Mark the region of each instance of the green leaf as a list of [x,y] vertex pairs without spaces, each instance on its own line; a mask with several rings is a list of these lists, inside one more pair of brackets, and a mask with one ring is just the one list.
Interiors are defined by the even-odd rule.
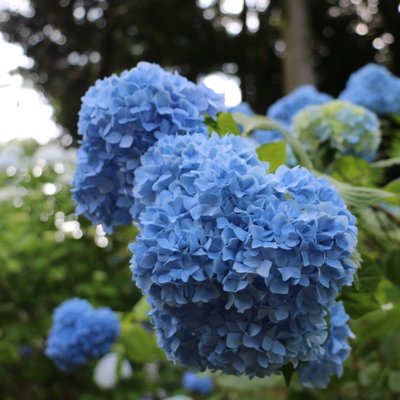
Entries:
[[394,249],[383,255],[382,263],[383,267],[383,271],[385,275],[391,282],[400,287],[400,269],[398,264],[400,259],[400,249]]
[[138,362],[152,362],[161,358],[163,353],[161,351],[157,346],[156,342],[156,338],[153,332],[148,332],[140,323],[126,323],[122,325],[122,333],[118,343],[124,347],[126,355],[132,360]]
[[379,378],[382,368],[381,364],[378,362],[372,362],[372,363],[365,365],[360,369],[359,374],[359,380],[361,385],[366,386],[370,386],[377,382]]
[[400,205],[400,178],[397,178],[387,184],[383,189],[386,191],[394,194],[398,196],[391,198],[390,198],[386,200],[388,204],[389,203],[395,205]]
[[208,127],[210,133],[215,132],[222,136],[228,134],[240,135],[240,131],[235,121],[230,113],[219,113],[216,121],[208,115],[205,116],[205,123]]
[[282,373],[284,377],[285,382],[287,387],[289,387],[291,381],[293,376],[294,370],[294,368],[292,364],[287,364],[281,368]]
[[398,331],[400,328],[400,309],[396,307],[390,310],[383,310],[381,309],[373,311],[354,321],[351,326],[357,338],[357,350],[361,351],[363,346],[373,339],[377,338],[381,339],[385,335]]
[[400,114],[392,113],[394,114],[389,114],[389,117],[396,123],[400,125]]
[[281,165],[285,163],[286,159],[286,144],[282,141],[278,141],[280,142],[267,143],[261,146],[257,149],[257,153],[261,161],[265,161],[269,162],[269,171],[274,172]]
[[217,123],[210,115],[206,114],[204,116],[204,122],[207,127],[210,134],[216,131],[217,129]]
[[379,308],[379,304],[375,297],[376,290],[382,278],[381,270],[377,263],[368,256],[364,256],[364,259],[362,268],[357,268],[357,284],[352,287],[344,287],[340,296],[340,298],[343,302],[348,313],[354,318],[358,318],[370,312]]
[[394,166],[400,164],[400,157],[392,157],[394,158],[383,159],[385,160],[380,160],[370,164],[372,168],[385,168]]
[[253,131],[258,129],[263,130],[274,130],[280,131],[285,141],[292,149],[295,156],[302,166],[306,167],[310,170],[313,170],[313,166],[311,161],[307,154],[303,149],[301,144],[295,136],[286,130],[283,126],[276,122],[266,117],[259,115],[253,117],[249,117],[243,114],[239,113],[232,113],[233,117],[237,123],[243,126],[243,136],[247,136]]
[[379,304],[374,298],[367,294],[361,292],[353,293],[346,287],[340,297],[340,300],[343,301],[346,310],[349,315],[353,318],[358,318],[362,317],[370,312],[377,310],[379,308]]
[[391,371],[389,374],[388,381],[388,385],[391,391],[398,393],[400,393],[400,371]]
[[144,296],[140,298],[140,299],[133,308],[130,314],[131,319],[135,321],[141,322],[146,321],[149,319],[147,314],[150,310],[150,306],[148,303],[147,298]]
[[364,255],[363,262],[363,266],[357,270],[357,274],[360,288],[360,291],[364,293],[370,293],[371,295],[375,292],[380,281],[382,277],[381,269],[377,262],[369,257]]
[[321,174],[321,175],[328,180],[336,187],[347,204],[356,207],[364,207],[378,203],[385,200],[393,200],[398,201],[400,200],[400,196],[396,194],[384,190],[359,186],[355,186],[344,182],[341,182],[329,176]]
[[393,193],[400,194],[400,178],[398,178],[388,183],[384,188],[387,191]]
[[360,158],[353,156],[348,155],[340,158],[333,163],[332,168],[332,176],[336,179],[345,182],[351,183],[352,185],[369,186],[373,186],[379,183],[382,175],[380,171],[372,168],[371,164],[364,160]]

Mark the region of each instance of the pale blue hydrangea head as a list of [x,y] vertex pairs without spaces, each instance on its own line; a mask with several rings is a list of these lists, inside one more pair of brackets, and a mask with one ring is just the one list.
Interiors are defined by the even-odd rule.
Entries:
[[[167,72],[157,65],[141,62],[134,69],[98,81],[90,88],[82,99],[82,105],[79,115],[78,131],[82,136],[81,147],[77,163],[77,169],[73,183],[73,196],[78,206],[78,212],[84,214],[96,224],[102,223],[106,231],[111,231],[114,226],[123,224],[127,225],[131,223],[128,210],[132,199],[130,195],[135,170],[139,164],[139,159],[154,142],[164,136],[196,132],[208,135],[207,129],[203,122],[205,113],[215,117],[217,112],[224,109],[222,96],[216,94],[202,84],[194,84],[178,74]],[[110,176],[115,176],[111,183]]]
[[329,309],[329,315],[330,325],[328,338],[323,346],[324,351],[316,361],[308,362],[300,364],[299,369],[300,379],[303,385],[311,387],[324,388],[328,386],[331,375],[341,376],[343,372],[343,362],[349,357],[351,348],[348,342],[349,338],[355,338],[347,323],[350,317],[346,314],[342,301],[332,305]]
[[[326,337],[325,309],[331,305],[341,287],[352,283],[355,266],[351,259],[357,240],[356,222],[337,192],[327,181],[317,178],[304,168],[280,167],[275,174],[267,174],[266,165],[259,162],[253,149],[235,136],[188,136],[161,138],[142,159],[142,165],[137,173],[136,196],[145,206],[140,215],[141,231],[135,243],[130,246],[133,252],[132,269],[137,286],[147,295],[152,307],[151,313],[160,344],[169,358],[197,370],[212,369],[235,375],[263,376],[278,372],[282,366],[291,363],[296,367],[300,361],[316,360],[322,352]],[[157,169],[153,166],[154,156],[158,159]]]
[[380,115],[392,113],[400,113],[400,79],[392,74],[387,68],[381,65],[373,64],[368,64],[352,74],[349,79],[344,90],[340,95],[340,99],[345,100],[363,106]]
[[376,115],[365,108],[343,101],[333,101],[322,105],[314,106],[310,106],[298,113],[294,119],[292,126],[293,130],[298,136],[305,149],[311,155],[317,155],[319,151],[329,152],[331,160],[344,155],[354,155],[362,158],[368,161],[372,161],[375,157],[381,140],[381,134],[379,121]]
[[323,104],[333,99],[332,97],[324,93],[318,92],[314,86],[310,85],[304,85],[299,87],[287,95],[283,97],[270,106],[267,112],[267,116],[281,123],[286,127],[290,126],[295,115],[304,108],[311,105]]
[[74,298],[64,302],[54,311],[52,327],[46,345],[45,354],[52,359],[58,368],[64,371],[70,371],[82,364],[86,363],[90,358],[99,357],[110,351],[111,346],[115,342],[119,335],[120,328],[118,319],[113,311],[107,308],[93,309],[91,305],[85,300]]
[[196,392],[206,396],[212,392],[214,388],[213,379],[209,376],[203,376],[189,372],[185,372],[182,378],[182,385],[185,390],[192,392]]

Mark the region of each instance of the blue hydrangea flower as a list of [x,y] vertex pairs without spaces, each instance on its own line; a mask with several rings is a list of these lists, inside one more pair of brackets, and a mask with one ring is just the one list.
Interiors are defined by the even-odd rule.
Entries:
[[368,64],[352,74],[347,82],[345,90],[340,95],[340,99],[348,101],[363,106],[376,113],[382,115],[393,113],[400,113],[400,79],[392,74],[387,68],[381,65],[373,64]]
[[180,75],[167,72],[157,65],[141,62],[134,69],[98,81],[90,88],[82,99],[82,105],[79,115],[78,131],[82,136],[81,147],[77,162],[77,169],[73,183],[73,196],[78,206],[77,211],[84,214],[96,224],[102,223],[106,231],[111,231],[114,226],[123,224],[127,225],[132,222],[128,212],[132,201],[131,193],[134,172],[139,164],[139,159],[156,140],[164,136],[185,133],[200,132],[207,136],[207,129],[203,123],[205,113],[215,117],[217,112],[223,110],[223,98],[202,84],[195,84]]
[[333,159],[343,155],[355,155],[369,161],[374,159],[381,140],[381,134],[379,121],[375,114],[365,108],[343,101],[333,101],[320,105],[307,107],[295,116],[292,126],[293,130],[298,136],[305,149],[311,155],[316,155],[324,146],[326,151],[330,151]]
[[[138,201],[145,205],[140,214],[141,231],[135,243],[130,246],[133,252],[132,269],[137,286],[148,296],[152,309],[151,314],[160,345],[170,359],[188,366],[194,370],[219,370],[234,375],[263,376],[278,372],[283,365],[315,360],[322,354],[327,335],[326,308],[332,304],[341,287],[352,283],[355,266],[351,259],[357,240],[356,222],[337,192],[327,181],[316,177],[306,169],[281,167],[273,174],[267,174],[267,165],[259,162],[253,149],[239,138],[231,135],[220,138],[214,135],[209,139],[199,135],[161,138],[141,160],[142,165],[137,171],[135,184]],[[159,163],[154,166],[155,157]]]
[[114,227],[120,225],[129,225],[133,221],[129,211],[132,204],[131,194],[132,190],[132,184],[128,182],[127,175],[116,160],[110,160],[108,155],[104,148],[104,142],[98,140],[96,145],[85,142],[77,152],[77,169],[73,181],[72,195],[77,205],[77,214],[84,214],[95,224],[102,224],[105,232],[111,232]]
[[[133,194],[135,199],[135,203],[131,211],[135,218],[140,220],[139,216],[141,211],[154,204],[159,193],[168,190],[173,189],[173,185],[188,176],[192,180],[196,170],[202,167],[209,152],[212,160],[215,156],[215,152],[212,148],[207,149],[208,140],[204,135],[198,134],[192,134],[190,137],[186,136],[163,138],[161,145],[156,144],[145,153],[141,159],[141,166],[137,168],[133,187]],[[251,144],[238,137],[229,139],[228,141],[224,138],[220,139],[215,133],[212,137],[211,144],[218,147],[220,152],[224,152],[228,155],[233,154],[237,157],[244,160],[245,164],[256,166],[259,162],[257,157]],[[199,152],[198,146],[201,146],[203,153]],[[259,168],[258,170],[261,174],[265,171]]]
[[343,362],[347,359],[350,354],[350,346],[348,342],[348,338],[355,338],[347,323],[349,317],[346,313],[342,302],[338,302],[330,307],[329,311],[330,317],[330,326],[328,340],[323,344],[324,352],[316,361],[300,364],[299,369],[300,379],[303,385],[311,387],[324,388],[328,386],[331,375],[341,376],[343,372]]
[[[278,131],[272,131],[256,130],[252,132],[252,137],[258,144],[262,144],[274,142],[283,140],[282,134]],[[250,117],[256,115],[255,113],[247,102],[242,102],[236,106],[229,109],[229,113],[242,113]]]
[[55,309],[53,316],[53,324],[46,345],[45,354],[53,360],[57,367],[64,371],[71,371],[80,365],[85,363],[91,358],[101,356],[110,351],[111,346],[115,342],[119,335],[120,328],[118,319],[113,311],[107,308],[93,309],[91,305],[85,300],[74,298],[62,303],[59,307]]
[[190,372],[186,372],[183,376],[182,381],[182,386],[188,391],[197,392],[203,395],[208,395],[213,391],[214,387],[213,381],[211,377],[207,376],[200,376],[196,374]]
[[283,97],[270,106],[267,112],[267,116],[281,123],[286,127],[290,127],[291,124],[294,117],[299,111],[308,106],[313,105],[323,104],[333,99],[332,97],[324,93],[318,92],[314,86],[310,85],[304,85],[299,87],[287,95]]

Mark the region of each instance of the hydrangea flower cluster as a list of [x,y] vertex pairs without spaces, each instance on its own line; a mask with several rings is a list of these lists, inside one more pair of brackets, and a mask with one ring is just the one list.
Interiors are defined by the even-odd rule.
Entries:
[[340,99],[348,101],[363,106],[380,115],[392,113],[400,113],[400,79],[392,74],[387,68],[381,65],[373,64],[368,64],[352,74],[347,82],[345,90],[340,95]]
[[200,132],[207,136],[207,129],[203,123],[205,113],[215,117],[217,111],[223,110],[223,97],[216,94],[202,84],[196,85],[180,75],[167,72],[157,65],[141,62],[134,69],[98,81],[87,92],[83,98],[79,116],[78,131],[82,136],[81,147],[78,154],[77,169],[73,182],[73,196],[77,204],[77,213],[86,215],[94,224],[103,224],[103,228],[108,232],[118,225],[129,225],[132,220],[129,211],[132,201],[131,195],[134,172],[139,164],[139,159],[156,140],[164,136],[185,133]]
[[332,100],[332,97],[324,93],[319,92],[313,85],[304,85],[299,87],[286,96],[283,97],[277,101],[268,109],[267,114],[268,117],[277,121],[284,125],[285,127],[289,128],[295,115],[306,106],[323,104]]
[[74,298],[64,302],[54,311],[53,318],[53,324],[46,345],[45,354],[53,360],[57,367],[64,371],[70,371],[82,364],[86,363],[90,358],[102,356],[109,351],[112,345],[118,337],[120,331],[119,322],[114,312],[107,308],[93,309],[91,305],[85,300]]
[[200,134],[172,137],[163,137],[143,156],[135,178],[136,195],[143,208],[140,217],[141,231],[135,243],[130,246],[133,252],[132,269],[136,283],[148,297],[152,308],[151,314],[160,345],[169,358],[196,370],[212,369],[235,375],[264,376],[279,372],[284,365],[315,361],[323,354],[327,336],[326,310],[331,307],[340,288],[352,283],[355,266],[351,258],[357,242],[356,219],[348,210],[336,190],[326,181],[316,177],[306,169],[281,167],[273,174],[267,174],[267,166],[258,160],[253,148],[237,137],[230,135],[220,138],[214,134],[209,140]]
[[379,125],[379,121],[375,114],[365,108],[343,101],[333,101],[322,105],[314,106],[310,106],[298,113],[294,119],[292,127],[298,136],[305,149],[310,154],[314,154],[323,146],[333,152],[333,158],[337,156],[350,154],[355,155],[369,161],[374,159],[381,140],[381,133]]
[[349,317],[346,313],[342,303],[338,302],[331,306],[329,310],[330,316],[330,326],[328,340],[323,344],[324,352],[316,361],[300,364],[299,369],[300,379],[303,385],[311,387],[324,388],[329,384],[330,376],[336,374],[339,378],[343,372],[343,363],[348,357],[350,353],[350,346],[348,342],[348,338],[355,338],[347,323]]
[[182,381],[182,386],[188,391],[193,392],[197,392],[203,395],[208,395],[213,391],[214,387],[213,381],[211,377],[207,376],[200,376],[196,374],[190,372],[186,372],[183,376]]

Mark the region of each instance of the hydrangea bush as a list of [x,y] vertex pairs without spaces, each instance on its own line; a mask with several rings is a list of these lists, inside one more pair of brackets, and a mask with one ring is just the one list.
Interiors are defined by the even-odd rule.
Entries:
[[[193,371],[214,371],[236,376],[257,377],[284,374],[290,369],[298,372],[300,382],[304,387],[325,388],[333,375],[342,376],[343,364],[350,354],[349,340],[355,338],[349,325],[349,317],[359,305],[357,289],[351,288],[359,264],[357,251],[358,233],[355,214],[360,214],[389,194],[383,190],[363,188],[322,176],[313,169],[331,168],[330,162],[351,155],[364,158],[367,165],[376,156],[380,141],[379,121],[373,112],[345,101],[336,101],[309,85],[299,88],[270,107],[260,126],[253,125],[253,141],[231,134],[238,133],[236,123],[229,127],[229,118],[220,118],[224,108],[221,97],[203,86],[192,83],[179,75],[166,72],[156,65],[141,63],[133,70],[97,82],[84,97],[80,115],[79,130],[83,137],[78,156],[73,193],[79,211],[110,231],[118,225],[135,223],[141,232],[129,247],[132,252],[131,270],[136,284],[147,298],[150,307],[149,314],[160,346],[168,359]],[[128,314],[119,346],[142,363],[152,359],[142,354],[142,347],[153,345],[145,313],[140,306]],[[289,142],[298,160],[309,168],[283,166],[269,171],[268,161],[273,162],[275,156],[254,142],[270,143],[284,138]],[[247,103],[229,111],[255,115]],[[75,326],[67,335],[67,326],[61,324],[59,336],[74,337]],[[372,242],[363,220],[362,245]],[[330,150],[329,157],[314,158],[321,148]],[[186,379],[187,389],[194,388],[194,375]],[[242,132],[250,133],[251,129],[241,125]],[[58,363],[69,365],[60,355]],[[52,329],[48,343],[56,336]],[[258,132],[269,137],[257,139]],[[350,212],[343,199],[353,206]],[[143,343],[136,343],[134,337],[140,337]],[[358,281],[365,285],[362,275]]]

